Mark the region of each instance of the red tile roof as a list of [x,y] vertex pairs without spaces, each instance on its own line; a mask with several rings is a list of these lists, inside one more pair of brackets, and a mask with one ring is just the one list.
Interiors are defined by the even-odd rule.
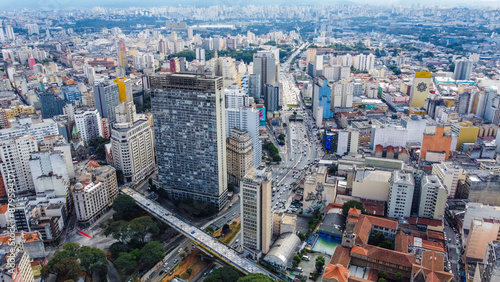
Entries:
[[329,263],[322,278],[328,279],[335,280],[339,282],[347,282],[350,271],[346,268],[343,266],[339,264],[335,265]]
[[408,236],[401,231],[399,231],[396,236],[395,241],[395,250],[399,252],[406,253],[408,253]]
[[335,265],[340,264],[344,266],[344,267],[348,267],[349,266],[350,258],[350,249],[343,247],[339,245],[340,246],[337,246],[333,255],[331,259],[330,264],[334,264]]
[[422,260],[421,265],[414,264],[412,268],[412,277],[414,277],[421,273],[425,277],[427,282],[444,282],[453,281],[453,274],[444,271],[444,260],[442,255],[436,252],[432,251],[427,251],[422,253]]

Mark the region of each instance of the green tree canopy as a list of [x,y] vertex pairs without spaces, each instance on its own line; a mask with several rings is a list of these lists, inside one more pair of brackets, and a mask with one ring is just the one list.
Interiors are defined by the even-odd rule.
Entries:
[[343,215],[347,217],[350,208],[355,208],[360,209],[362,213],[366,213],[366,211],[364,208],[362,203],[358,201],[354,200],[350,200],[343,204],[342,211]]
[[264,274],[260,273],[252,273],[250,274],[245,276],[238,279],[237,282],[274,282],[277,281],[268,276]]
[[105,252],[95,247],[83,246],[77,251],[79,252],[78,257],[80,261],[80,265],[89,273],[96,271],[107,273],[107,267],[108,263],[107,261]]
[[130,254],[124,252],[123,254],[122,252],[114,262],[114,264],[118,270],[122,273],[127,275],[132,274],[137,264],[136,263],[136,262]]
[[131,238],[138,240],[140,243],[144,243],[146,235],[149,233],[155,236],[159,234],[159,229],[156,223],[148,216],[144,216],[142,217],[136,218],[131,221],[129,225],[130,230],[131,234]]
[[104,234],[107,236],[111,235],[112,237],[122,243],[126,244],[131,235],[131,232],[129,227],[129,223],[122,220],[118,220],[120,221],[115,221],[110,224],[105,230]]
[[149,241],[140,251],[140,259],[142,263],[148,266],[152,266],[162,260],[165,254],[165,249],[162,243],[155,241]]
[[137,215],[137,209],[136,204],[134,199],[128,195],[122,194],[117,196],[113,202],[112,207],[115,211],[117,215],[115,219],[120,219],[129,220],[133,218]]
[[239,272],[235,269],[231,267],[223,267],[217,269],[213,271],[211,275],[204,279],[205,282],[236,282],[241,276]]

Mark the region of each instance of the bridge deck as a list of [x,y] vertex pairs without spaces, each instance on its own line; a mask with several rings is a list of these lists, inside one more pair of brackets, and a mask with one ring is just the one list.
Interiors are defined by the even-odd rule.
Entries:
[[219,241],[198,228],[172,214],[171,212],[155,202],[148,199],[134,190],[127,188],[122,188],[121,192],[130,196],[135,200],[137,204],[154,215],[158,218],[202,247],[222,260],[245,274],[256,273],[262,273],[268,275],[274,279],[278,279],[277,277],[248,259],[241,257],[239,253]]

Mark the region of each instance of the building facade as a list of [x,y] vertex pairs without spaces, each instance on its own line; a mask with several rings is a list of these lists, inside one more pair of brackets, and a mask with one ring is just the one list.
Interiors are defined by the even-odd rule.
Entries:
[[228,172],[229,182],[239,186],[240,181],[253,167],[253,154],[252,141],[251,137],[248,132],[233,128],[229,137],[227,140],[227,158]]
[[35,189],[29,165],[30,153],[38,151],[38,146],[34,137],[27,135],[21,135],[23,136],[14,137],[2,140],[0,140],[0,168],[3,179],[3,181],[8,188],[9,186],[9,180],[14,182],[15,191],[20,194],[30,192],[34,192]]
[[86,109],[88,110],[77,111],[75,114],[75,126],[79,133],[82,140],[86,142],[93,138],[98,137],[102,137],[103,135],[102,125],[100,113],[97,109]]
[[255,260],[259,260],[263,254],[266,254],[269,250],[271,242],[272,228],[272,211],[271,207],[272,195],[272,186],[271,188],[272,177],[270,171],[267,171],[265,167],[260,167],[251,171],[240,181],[241,202],[240,206],[241,212],[241,233],[243,252]]
[[389,196],[387,204],[387,211],[388,217],[398,219],[410,216],[413,197],[414,188],[415,184],[413,176],[411,173],[405,173],[396,170],[392,173],[391,177],[390,182],[391,187],[389,192]]
[[115,108],[120,102],[120,98],[119,85],[116,83],[103,83],[94,86],[94,96],[95,106],[100,114],[101,118],[108,118],[110,123],[114,122],[115,118]]
[[224,95],[222,78],[211,78],[199,75],[185,74],[172,74],[164,76],[151,76],[152,100],[152,106],[158,167],[158,174],[157,187],[167,190],[171,197],[177,199],[192,199],[208,203],[220,209],[225,205],[227,198],[226,120]]
[[446,201],[448,197],[448,194],[445,186],[444,186],[436,175],[425,175],[422,180],[420,192],[421,192],[420,198],[419,213],[419,217],[429,218],[430,219],[443,220],[445,211]]

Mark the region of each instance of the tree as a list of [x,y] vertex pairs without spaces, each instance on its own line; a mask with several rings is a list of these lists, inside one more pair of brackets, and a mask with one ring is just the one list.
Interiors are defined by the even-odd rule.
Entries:
[[300,233],[297,235],[302,242],[306,239],[305,235],[301,233]]
[[131,219],[135,216],[137,215],[137,209],[136,204],[134,199],[128,195],[124,194],[122,194],[117,196],[113,202],[112,206],[113,210],[115,210],[117,217],[115,220],[118,219],[130,220]]
[[126,244],[129,238],[130,238],[131,232],[129,227],[129,223],[122,220],[118,221],[115,221],[110,224],[105,230],[104,234],[107,236],[111,235],[112,237],[122,243]]
[[131,251],[131,248],[127,245],[123,243],[119,242],[114,242],[109,248],[109,252],[111,253],[111,257],[114,259],[118,258],[119,254],[123,252],[127,252]]
[[111,140],[101,137],[94,137],[96,138],[89,139],[88,142],[89,147],[93,147],[94,148],[93,153],[98,159],[105,159],[105,144],[109,143],[110,141]]
[[301,261],[301,257],[297,254],[295,254],[293,258],[292,264],[294,269],[295,268],[299,265],[299,264]]
[[146,244],[140,251],[140,259],[142,263],[148,266],[152,266],[162,260],[165,254],[165,252],[163,244],[159,242],[155,241],[151,241]]
[[194,271],[193,270],[190,266],[190,268],[186,269],[186,273],[189,275],[192,275],[190,274]]
[[95,247],[84,246],[79,249],[78,259],[80,260],[80,264],[91,276],[94,271],[98,271],[102,273],[107,273],[107,267],[108,263],[107,261],[105,252]]
[[325,262],[324,256],[320,255],[316,258],[316,262],[315,264],[316,270],[318,273],[322,273]]
[[395,280],[398,281],[402,281],[403,279],[403,274],[400,272],[396,272],[395,275]]
[[155,236],[159,234],[159,229],[156,223],[148,216],[144,216],[142,217],[136,218],[131,221],[129,225],[130,231],[131,233],[131,237],[139,241],[140,243],[144,243],[146,235],[149,233]]
[[302,274],[298,274],[296,277],[299,281],[304,282],[308,281],[307,280],[307,277]]
[[394,244],[388,240],[386,240],[382,242],[377,246],[379,247],[388,249],[393,250],[394,250]]
[[213,271],[214,272],[203,281],[207,282],[236,282],[241,276],[237,270],[231,267],[225,267],[219,268]]
[[212,235],[215,231],[213,227],[212,226],[208,226],[205,230],[206,233],[210,235]]
[[349,200],[349,201],[343,204],[343,208],[342,209],[343,215],[347,217],[350,208],[355,208],[360,209],[362,213],[364,213],[366,212],[364,208],[362,203],[358,201],[354,200]]
[[376,281],[379,282],[386,282],[386,279],[384,278],[380,278]]
[[114,264],[118,270],[122,273],[126,275],[127,275],[131,274],[134,270],[136,266],[136,262],[135,261],[129,253],[122,252],[119,256],[114,262]]
[[63,276],[64,276],[69,279],[77,280],[80,276],[82,272],[82,269],[79,262],[78,262],[77,258],[73,257],[68,257],[70,258],[65,258],[53,265],[53,269],[58,275]]
[[260,273],[252,273],[250,274],[245,276],[238,279],[237,282],[274,282],[277,281],[268,276],[264,274]]

